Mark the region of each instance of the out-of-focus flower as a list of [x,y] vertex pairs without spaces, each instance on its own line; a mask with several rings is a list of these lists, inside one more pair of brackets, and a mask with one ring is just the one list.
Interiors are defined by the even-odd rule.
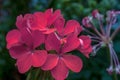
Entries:
[[[89,27],[87,25],[90,24],[91,24],[90,28],[88,29],[92,29],[95,33],[94,33],[90,31],[85,28],[84,30],[90,34],[91,35],[90,37],[95,44],[94,43],[93,50],[93,54],[91,55],[96,55],[96,53],[101,47],[105,46],[109,48],[110,56],[110,67],[108,68],[107,69],[108,72],[111,73],[115,71],[116,73],[120,74],[120,64],[118,58],[114,49],[113,50],[113,45],[112,41],[115,36],[116,35],[119,30],[120,32],[120,27],[117,28],[119,29],[117,29],[112,33],[111,34],[112,25],[116,23],[117,15],[120,14],[120,11],[108,11],[107,13],[106,22],[107,23],[105,28],[104,26],[103,23],[103,15],[98,12],[98,10],[94,10],[92,13],[91,20],[88,21],[88,24],[86,21],[87,26],[86,24],[85,26],[85,22],[84,19],[88,17],[85,17],[83,20],[83,24],[85,27]],[[98,30],[94,24],[94,21],[98,21],[99,27],[99,28]],[[100,28],[100,32],[99,30]]]

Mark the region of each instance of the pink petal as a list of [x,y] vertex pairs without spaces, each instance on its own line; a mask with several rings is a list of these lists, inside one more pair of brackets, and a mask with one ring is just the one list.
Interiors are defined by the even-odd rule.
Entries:
[[57,30],[55,28],[51,28],[50,29],[46,29],[46,30],[42,32],[45,34],[49,34],[55,32]]
[[10,56],[11,54],[11,57],[16,59],[20,57],[24,54],[28,52],[28,48],[27,47],[23,45],[18,45],[20,46],[15,46],[10,48],[9,50]]
[[79,46],[83,49],[88,48],[91,44],[91,39],[87,36],[83,35],[78,38],[81,39],[83,43]]
[[46,61],[42,67],[41,65],[41,69],[46,70],[51,70],[52,69],[57,65],[58,61],[58,56],[55,54],[48,54],[47,60]]
[[34,67],[38,67],[42,66],[45,62],[47,58],[47,52],[44,50],[38,50],[34,51],[35,52],[31,55],[32,59],[32,64]]
[[17,16],[16,23],[17,28],[20,29],[24,27],[23,24],[24,19],[22,15],[18,15],[20,16]]
[[48,25],[50,25],[54,23],[57,18],[61,16],[61,11],[60,10],[56,10],[53,14],[48,20]]
[[41,33],[43,32],[36,30],[34,31],[33,32],[33,36],[32,36],[34,45],[34,49],[35,48],[39,46],[43,43],[45,42],[45,35]]
[[70,55],[64,55],[63,58],[63,60],[66,66],[70,69],[75,72],[80,72],[82,68],[83,64],[82,65],[82,61],[78,56]]
[[54,26],[57,30],[58,33],[60,34],[64,33],[63,32],[65,21],[65,20],[62,16],[60,17],[55,21]]
[[17,66],[20,73],[24,73],[28,71],[31,67],[32,65],[32,61],[31,54],[27,54],[29,53],[23,55],[17,60],[16,65]]
[[16,44],[18,44],[20,41],[21,37],[21,33],[16,29],[13,30],[8,32],[6,38],[7,43],[7,47],[8,49]]
[[68,69],[65,65],[63,61],[60,59],[59,60],[59,61],[56,67],[51,70],[51,72],[52,76],[56,79],[54,80],[65,80],[63,79],[67,78],[68,74],[69,74],[69,70]]
[[38,30],[45,29],[47,25],[47,20],[45,14],[41,12],[36,12],[35,11],[34,16],[36,20],[36,25],[38,25],[31,28],[34,30]]
[[[78,22],[75,20],[69,20],[69,22],[68,20],[64,29],[64,35],[67,35],[71,33],[76,32],[77,29],[78,31],[78,27],[81,27],[79,23],[80,22]],[[81,29],[82,31],[82,28]],[[79,30],[79,32],[80,32],[80,31]],[[78,32],[77,31],[77,33],[78,33]]]
[[51,8],[52,9],[48,9],[45,11],[45,15],[47,19],[51,17],[53,13],[53,9]]
[[81,44],[78,48],[78,49],[82,54],[83,52],[83,56],[84,54],[88,59],[89,57],[89,55],[92,51],[91,43],[91,39],[87,36],[83,36],[85,35],[81,36],[78,38],[82,40],[82,42]]
[[24,17],[25,21],[24,19],[24,22],[26,24],[27,28],[33,29],[34,27],[38,26],[37,23],[36,17],[32,14],[26,14]]
[[51,34],[49,34],[46,41],[45,42],[45,48],[48,50],[56,50],[58,53],[61,46],[60,42],[57,38],[54,33]]
[[26,20],[33,16],[33,14],[25,14],[24,17],[25,21]]
[[71,34],[67,39],[65,44],[63,45],[62,52],[63,53],[69,52],[76,49],[80,44],[79,39],[73,34]]
[[27,46],[32,47],[33,45],[33,44],[32,31],[29,31],[31,30],[27,28],[25,29],[20,30],[22,35],[21,35],[23,43],[25,43]]
[[77,36],[81,33],[83,29],[82,28],[80,25],[79,27],[75,28],[74,34]]
[[33,14],[25,14],[25,16],[23,18],[22,15],[18,16],[17,18],[16,25],[19,30],[29,28],[31,28],[31,26],[36,26],[35,23],[36,22],[34,18]]
[[79,46],[78,49],[81,53],[84,53],[82,54],[88,58],[89,58],[89,55],[92,51],[92,46],[87,47],[89,48],[81,49]]

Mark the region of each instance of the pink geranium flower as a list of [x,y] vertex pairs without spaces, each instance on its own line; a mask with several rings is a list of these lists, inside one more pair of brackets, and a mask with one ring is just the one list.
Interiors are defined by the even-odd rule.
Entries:
[[21,42],[20,38],[21,40],[21,33],[17,30],[11,30],[13,31],[9,31],[6,37],[7,45],[7,49],[11,48],[13,46],[17,45]]
[[69,35],[73,34],[77,36],[79,35],[82,30],[82,28],[79,23],[75,20],[70,20],[66,22],[66,25],[65,23],[65,19],[62,17],[59,18],[59,19],[55,21],[54,25],[56,29],[56,32],[53,33],[56,35],[57,39],[61,41],[61,45],[62,43],[66,43],[66,40]]
[[18,29],[14,30],[13,30],[8,33],[6,38],[10,54],[14,59],[17,59],[16,66],[17,66],[20,73],[24,73],[28,71],[32,66],[35,67],[39,67],[43,65],[47,57],[47,52],[44,50],[36,50],[36,48],[42,44],[43,42],[44,44],[45,37],[41,32],[37,30],[33,31],[31,31],[27,29],[17,30]]
[[[61,19],[56,20],[55,24],[54,24],[57,30],[58,31],[54,34],[57,36],[58,40],[62,41],[60,42],[62,43],[66,42],[67,36],[71,35],[72,34],[76,35],[77,37],[79,35],[82,30],[82,28],[79,23],[75,20],[70,20],[66,22],[66,26],[65,23],[65,21],[63,17],[59,18]],[[90,52],[92,52],[91,39],[87,36],[83,35],[85,36],[81,36],[79,37],[80,45],[77,49],[81,52],[87,57],[89,57]]]
[[48,35],[47,39],[45,43],[45,46],[48,51],[53,50],[57,51],[54,53],[56,54],[48,54],[48,55],[47,59],[45,63],[42,67],[43,70],[51,70],[51,73],[53,77],[57,80],[63,80],[68,76],[69,70],[69,69],[75,72],[79,72],[81,70],[82,66],[82,60],[78,57],[74,55],[68,54],[66,53],[69,52],[77,48],[80,44],[79,40],[76,36],[72,34],[66,39],[66,43],[62,44],[61,43],[59,39],[58,41],[58,39],[54,33],[53,33],[49,35]]
[[49,9],[44,12],[36,12],[33,14],[26,14],[24,17],[21,15],[17,17],[16,26],[19,28],[26,28],[26,27],[31,29],[34,30],[39,30],[43,32],[44,34],[48,34],[53,32],[57,30],[56,29],[53,24],[54,24],[54,22],[62,16],[61,13],[61,11],[60,10],[56,10],[53,14],[53,9]]
[[79,22],[78,22],[75,20],[68,20],[65,25],[65,19],[62,17],[61,17],[57,20],[56,21],[54,24],[54,26],[55,26],[57,30],[57,34],[62,37],[66,36],[72,33],[75,33],[77,35],[82,31],[82,27],[80,26]]
[[83,35],[79,37],[79,40],[81,44],[80,45],[77,49],[82,53],[84,54],[82,55],[84,55],[88,58],[89,58],[89,54],[92,52],[91,39],[87,36]]

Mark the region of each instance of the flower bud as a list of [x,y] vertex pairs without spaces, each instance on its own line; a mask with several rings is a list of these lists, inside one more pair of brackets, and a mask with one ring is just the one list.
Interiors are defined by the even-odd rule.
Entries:
[[91,27],[92,26],[91,23],[92,17],[84,17],[82,21],[82,24],[86,27]]
[[103,18],[103,14],[102,16],[97,9],[93,11],[92,14],[93,17],[99,20]]

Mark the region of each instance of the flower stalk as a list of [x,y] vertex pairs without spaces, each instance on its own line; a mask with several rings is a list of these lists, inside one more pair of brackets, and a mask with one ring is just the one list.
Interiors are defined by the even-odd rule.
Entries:
[[[98,12],[98,10],[94,10],[92,13],[92,16],[91,17],[93,18],[85,17],[82,22],[85,27],[90,28],[98,35],[93,34],[95,33],[90,34],[90,37],[94,43],[93,48],[93,55],[95,56],[97,52],[97,50],[98,52],[100,48],[103,47],[103,46],[108,48],[110,57],[109,60],[110,60],[110,64],[109,68],[105,69],[107,70],[109,74],[112,74],[114,79],[112,80],[117,80],[117,74],[120,74],[120,65],[118,57],[114,49],[113,50],[113,46],[114,46],[112,41],[113,39],[117,34],[120,30],[120,27],[118,28],[111,34],[111,30],[114,23],[115,24],[117,19],[116,16],[116,15],[120,14],[119,11],[108,11],[107,13],[106,24],[107,22],[106,30],[104,29],[102,19],[103,21],[103,15]],[[97,20],[99,25],[99,29],[95,28],[97,27],[92,24],[94,23],[93,19]],[[86,30],[84,31],[88,31],[86,32],[91,33],[90,31]]]
[[28,73],[26,80],[54,80],[51,75],[49,71],[44,71],[38,68],[39,69],[31,69]]

